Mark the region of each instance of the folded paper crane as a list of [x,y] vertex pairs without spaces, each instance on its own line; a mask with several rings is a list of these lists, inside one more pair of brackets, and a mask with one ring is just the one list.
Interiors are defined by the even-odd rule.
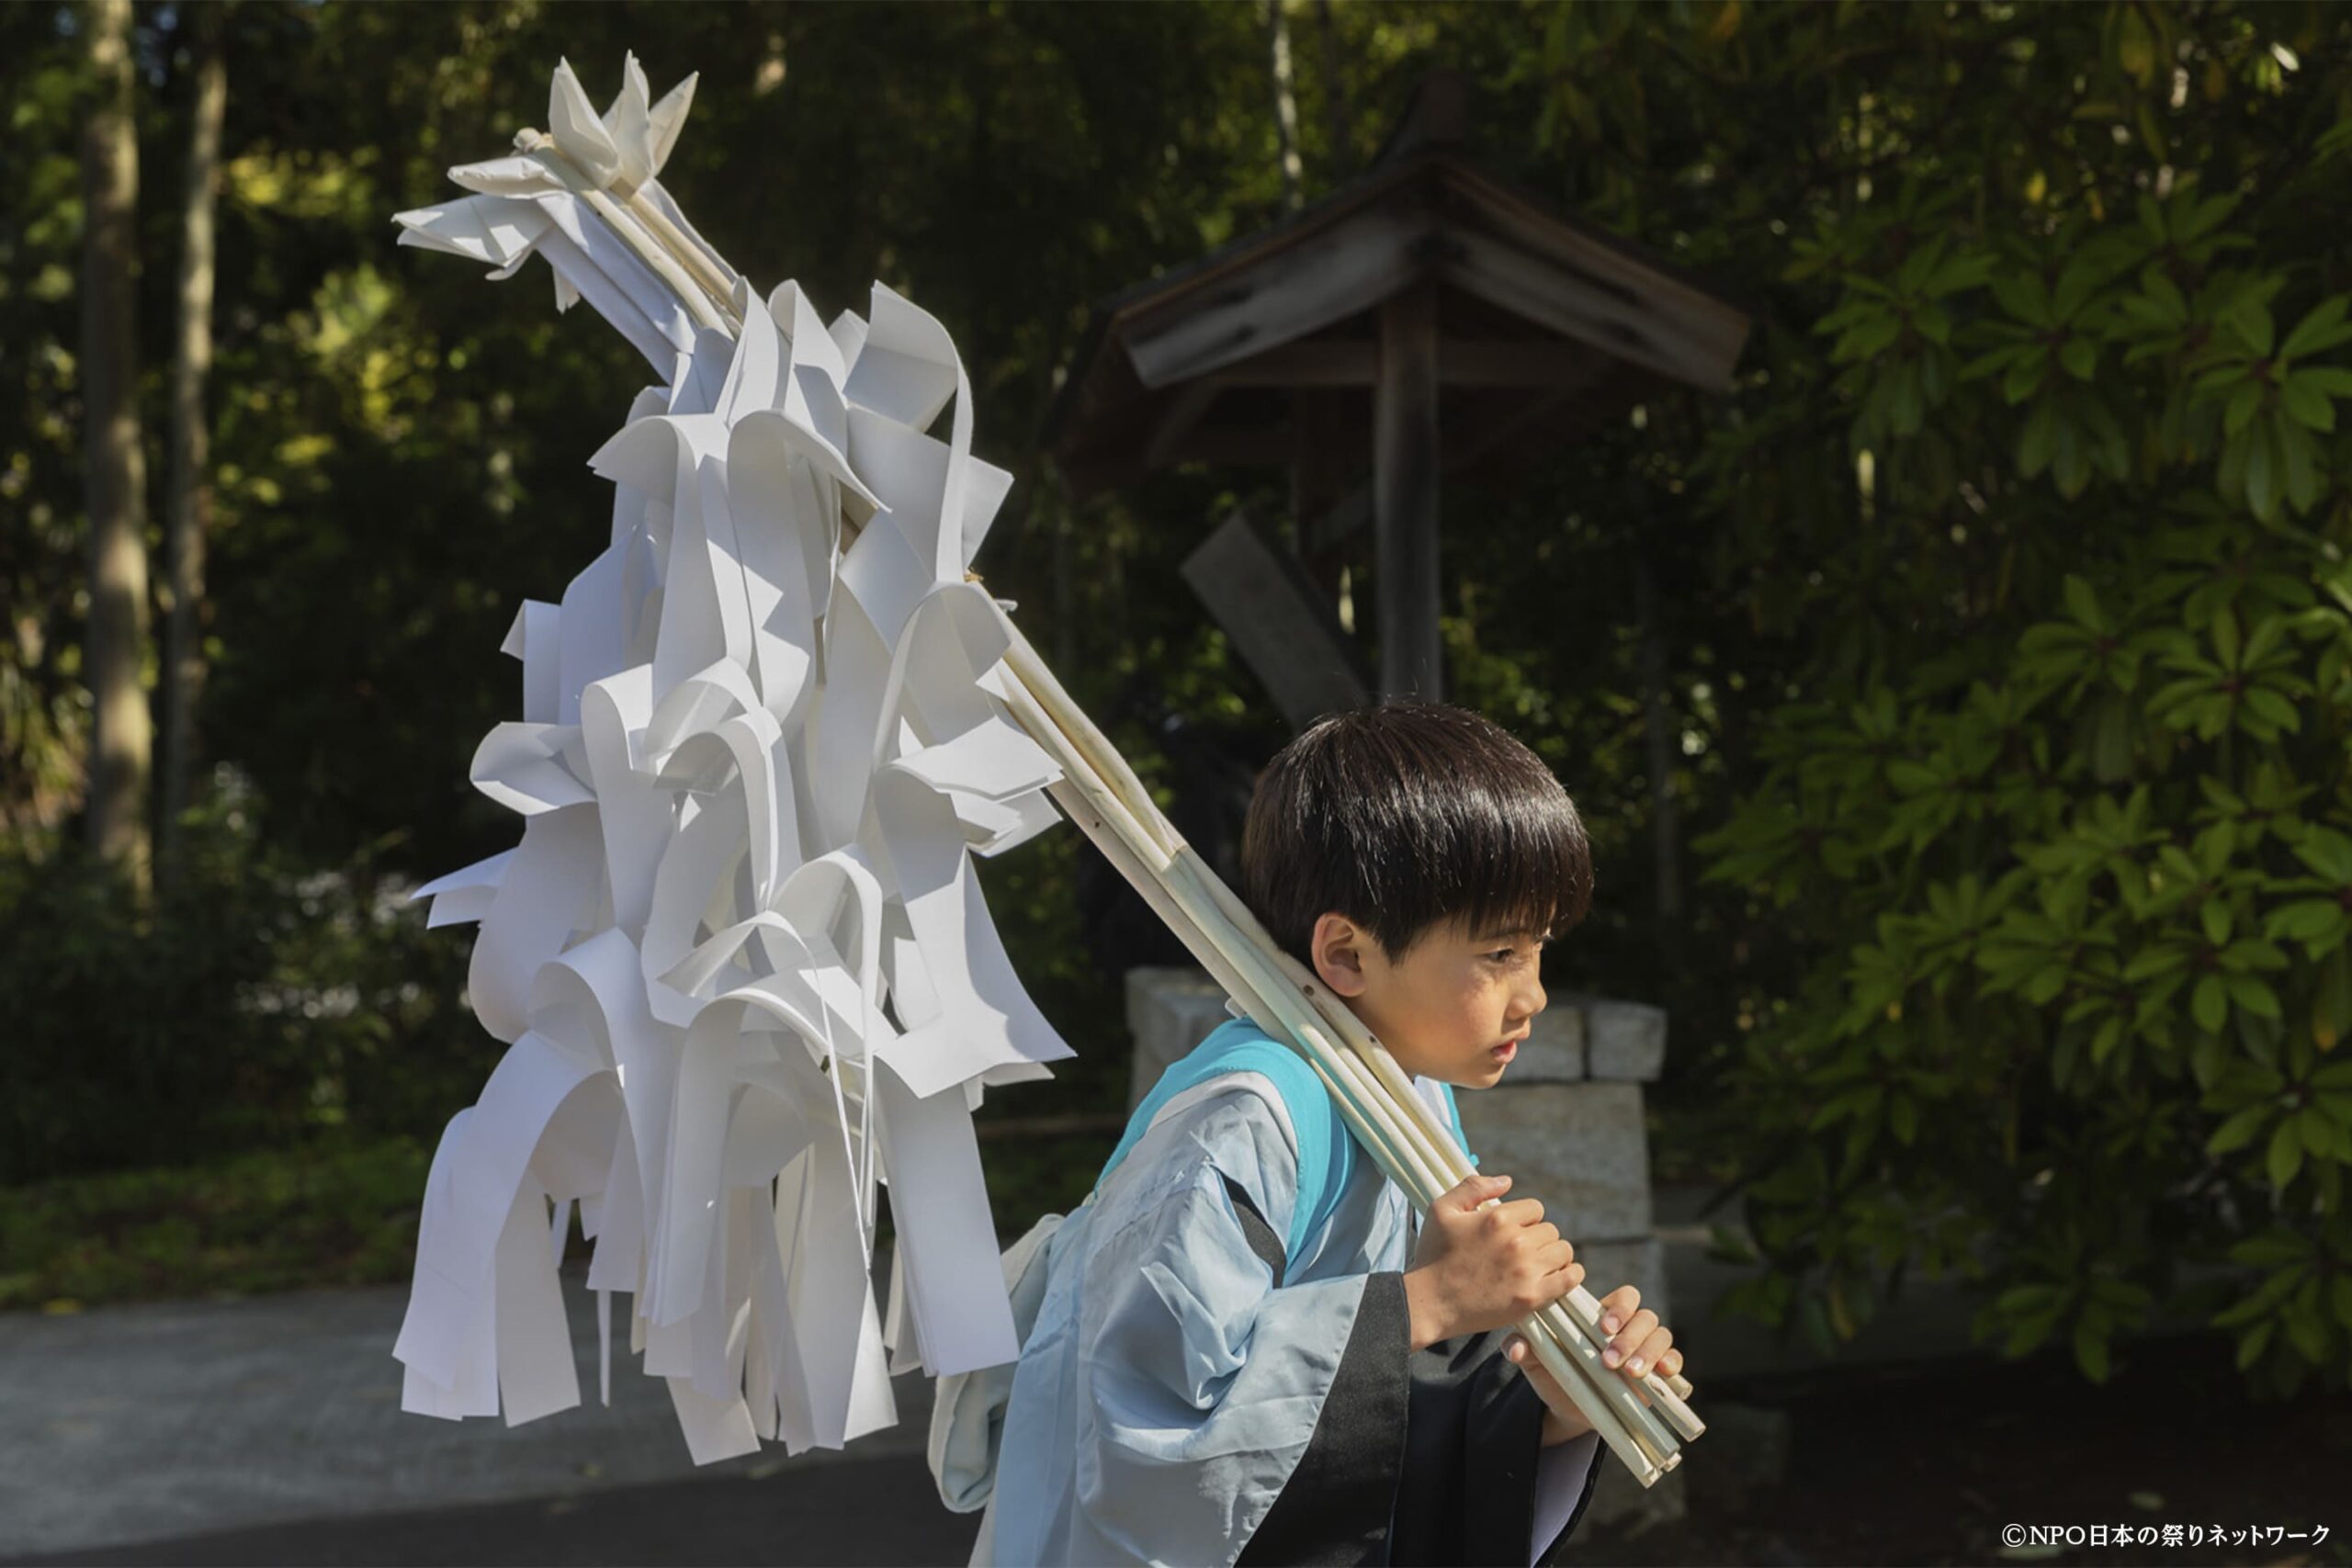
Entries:
[[[941,1377],[1011,1361],[1019,1353],[970,1118],[985,1087],[1041,1077],[1069,1050],[1025,995],[994,930],[972,866],[1071,816],[1245,1009],[1306,1055],[1374,1157],[1423,1206],[1469,1168],[1382,1046],[1272,940],[1170,828],[1144,789],[968,570],[1011,478],[974,456],[971,388],[948,332],[878,283],[867,313],[825,321],[790,281],[762,298],[696,234],[657,180],[692,97],[692,79],[654,104],[632,56],[620,98],[599,118],[567,63],[555,72],[548,136],[523,131],[514,156],[450,171],[471,197],[398,216],[402,239],[514,271],[533,254],[551,265],[561,308],[583,298],[645,355],[661,378],[590,462],[616,489],[609,544],[553,604],[526,603],[503,648],[523,663],[523,718],[495,727],[473,759],[475,785],[525,818],[518,847],[428,885],[432,924],[479,921],[469,990],[480,1021],[509,1047],[477,1101],[448,1123],[428,1179],[411,1304],[397,1344],[408,1411],[526,1421],[580,1402],[555,1265],[576,1203],[597,1299],[605,1396],[609,1399],[611,1292],[629,1296],[629,1347],[667,1386],[696,1463],[782,1442],[831,1448],[896,1420],[888,1376],[917,1366]],[[1650,1378],[1644,1401],[1598,1364],[1597,1304],[1581,1290],[1526,1325],[1541,1356],[1645,1484],[1702,1429],[1666,1379]],[[886,1185],[898,1239],[887,1307],[868,1285],[877,1199]]]

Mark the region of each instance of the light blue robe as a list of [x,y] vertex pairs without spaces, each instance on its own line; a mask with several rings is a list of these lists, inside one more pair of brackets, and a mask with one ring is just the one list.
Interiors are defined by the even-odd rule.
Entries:
[[[1411,1352],[1401,1281],[1413,1247],[1414,1219],[1406,1198],[1360,1150],[1320,1207],[1329,1217],[1299,1236],[1300,1151],[1341,1123],[1320,1089],[1308,1100],[1258,1072],[1217,1070],[1139,1111],[1124,1156],[1046,1243],[1044,1286],[1005,1406],[994,1482],[973,1561],[1006,1564],[1234,1564],[1240,1559],[1376,1562],[1417,1541],[1419,1552],[1496,1551],[1538,1562],[1565,1540],[1598,1468],[1599,1440],[1591,1435],[1538,1452],[1541,1402],[1498,1352],[1500,1335]],[[1415,1087],[1458,1127],[1445,1087],[1423,1078]],[[1257,1026],[1236,1020],[1203,1043],[1214,1049]],[[1302,1139],[1299,1117],[1328,1117]]]

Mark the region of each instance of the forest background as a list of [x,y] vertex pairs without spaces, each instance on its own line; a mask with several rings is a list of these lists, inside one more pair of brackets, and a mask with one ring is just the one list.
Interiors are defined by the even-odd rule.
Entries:
[[[664,182],[727,256],[839,310],[881,278],[951,326],[973,372],[982,452],[1017,476],[979,567],[1125,753],[1211,842],[1283,732],[1267,699],[1178,577],[1178,562],[1238,503],[1283,516],[1282,475],[1195,468],[1073,505],[1042,456],[1049,412],[1097,300],[1264,224],[1365,167],[1420,73],[1449,65],[1473,84],[1472,152],[1510,181],[1704,277],[1755,319],[1733,389],[1653,400],[1601,439],[1533,455],[1504,490],[1449,489],[1443,545],[1449,695],[1501,719],[1552,762],[1595,835],[1600,899],[1546,978],[1668,1009],[1675,1040],[1652,1137],[1662,1173],[1723,1188],[1724,1247],[1756,1267],[1720,1303],[1835,1347],[1921,1273],[1963,1280],[1987,1342],[2014,1356],[2052,1346],[2103,1380],[2131,1330],[2185,1325],[2228,1336],[2258,1389],[2352,1381],[2352,604],[2347,257],[2339,214],[2352,199],[2352,10],[2314,4],[1183,4],[1120,6],[137,5],[0,6],[0,1308],[405,1277],[430,1145],[496,1055],[460,1002],[469,929],[429,932],[407,889],[501,847],[510,821],[465,783],[471,748],[514,705],[519,672],[495,650],[522,597],[553,598],[607,527],[587,455],[646,377],[628,347],[584,313],[558,317],[539,270],[492,288],[454,261],[395,249],[390,219],[543,116],[548,71],[568,55],[601,102],[634,48],[659,88],[699,68],[701,95]],[[1023,976],[1080,1055],[1054,1085],[991,1100],[988,1166],[1007,1228],[1085,1190],[1126,1089],[1119,970],[1169,955],[1070,831],[987,863],[984,886]]]

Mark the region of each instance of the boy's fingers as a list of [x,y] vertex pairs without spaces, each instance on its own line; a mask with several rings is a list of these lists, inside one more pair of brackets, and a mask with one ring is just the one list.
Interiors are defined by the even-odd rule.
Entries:
[[1634,1347],[1624,1363],[1624,1370],[1629,1376],[1639,1380],[1658,1365],[1670,1348],[1672,1337],[1670,1329],[1658,1325]]
[[1614,1369],[1625,1363],[1630,1352],[1641,1346],[1657,1326],[1657,1315],[1645,1308],[1633,1315],[1614,1336],[1603,1352],[1604,1364]]
[[1510,1186],[1511,1179],[1507,1175],[1491,1175],[1474,1173],[1438,1198],[1433,1206],[1451,1208],[1465,1212],[1475,1210],[1484,1203],[1498,1197]]
[[1509,1203],[1505,1203],[1495,1210],[1506,1224],[1515,1224],[1519,1227],[1524,1227],[1528,1224],[1543,1224],[1543,1199],[1514,1199]]

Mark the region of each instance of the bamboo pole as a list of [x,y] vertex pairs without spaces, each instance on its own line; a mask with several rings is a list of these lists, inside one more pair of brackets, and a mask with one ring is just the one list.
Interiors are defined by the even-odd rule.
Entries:
[[[1294,986],[1312,1000],[1328,1021],[1371,1066],[1392,1095],[1410,1097],[1411,1088],[1390,1054],[1363,1029],[1360,1020],[1298,960],[1280,948],[1252,913],[1187,845],[1175,857],[1213,894],[1225,916],[1259,949],[1268,954]],[[1645,1386],[1685,1439],[1694,1438],[1705,1429],[1685,1402],[1690,1386],[1679,1379],[1667,1379],[1653,1369],[1644,1378]],[[1430,1129],[1435,1159],[1449,1186],[1467,1176],[1471,1168],[1449,1132],[1432,1122]],[[1587,1337],[1596,1337],[1601,1310],[1598,1301],[1580,1285],[1569,1294],[1569,1322]]]
[[[1228,991],[1293,1035],[1366,1147],[1423,1211],[1468,1170],[1456,1149],[1451,1171],[1426,1122],[1427,1109],[1376,1041],[1371,1046],[1403,1087],[1402,1096],[1392,1096],[1371,1076],[1365,1053],[1336,1050],[1295,997],[1296,988],[1272,962],[1279,953],[1269,941],[1219,942],[1218,927],[1236,937],[1243,935],[1238,922],[1223,921],[1204,885],[1222,886],[1186,846],[1164,866],[1148,857],[1147,835],[1117,794],[1091,769],[1063,716],[1075,706],[1054,684],[1061,711],[1043,710],[1038,693],[1022,682],[1012,705],[1016,717],[1054,756],[1091,808],[1080,827]],[[1677,1442],[1625,1382],[1599,1362],[1600,1348],[1540,1313],[1519,1326],[1540,1360],[1645,1486],[1679,1462]]]
[[[1273,942],[1251,913],[1178,835],[1125,759],[1070,696],[1000,605],[999,617],[1008,635],[1008,708],[1063,770],[1049,792],[1228,993],[1290,1035],[1360,1141],[1422,1211],[1469,1172],[1466,1159],[1392,1057],[1340,1001]],[[1679,1445],[1650,1404],[1654,1402],[1687,1439],[1704,1430],[1671,1384],[1654,1371],[1644,1380],[1648,1400],[1600,1362],[1598,1304],[1581,1286],[1518,1325],[1537,1358],[1645,1487],[1679,1462]],[[573,167],[548,138],[526,129],[514,141],[586,201],[705,326],[741,335],[731,288],[706,254],[649,202],[633,193],[628,211]]]
[[627,197],[626,210],[682,264],[714,299],[728,306],[730,316],[737,279],[732,271],[676,226],[665,212],[635,189]]
[[675,257],[624,209],[566,158],[552,139],[532,128],[516,132],[514,146],[541,164],[603,218],[617,237],[669,287],[692,316],[704,327],[739,336],[742,323],[732,309],[731,294],[709,295]]
[[[1099,808],[1102,797],[1067,779],[1051,787],[1055,799],[1154,909],[1222,987],[1248,1006],[1255,990],[1228,954],[1204,935]],[[1657,1442],[1638,1434],[1606,1397],[1576,1399],[1601,1438],[1645,1486],[1652,1485],[1679,1456],[1660,1453]],[[1313,1052],[1303,1052],[1354,1134],[1385,1168],[1393,1172],[1408,1162],[1387,1128],[1367,1116]],[[1579,1383],[1590,1382],[1545,1333],[1528,1334],[1530,1347],[1571,1398]],[[1419,1209],[1425,1210],[1431,1196],[1427,1179],[1402,1183]]]

